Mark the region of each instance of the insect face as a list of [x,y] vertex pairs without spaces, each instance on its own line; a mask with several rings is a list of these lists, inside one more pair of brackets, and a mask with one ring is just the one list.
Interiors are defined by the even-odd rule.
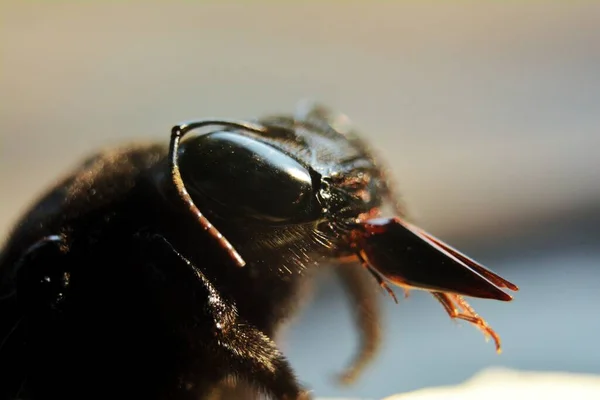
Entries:
[[[326,258],[353,257],[365,267],[382,287],[397,301],[387,282],[408,290],[413,288],[431,292],[442,304],[452,318],[461,318],[473,323],[495,339],[497,350],[501,350],[499,338],[472,309],[461,296],[467,296],[507,301],[513,298],[501,289],[518,290],[517,286],[507,281],[438,239],[401,218],[402,210],[398,207],[394,208],[399,215],[385,219],[380,218],[383,203],[395,205],[394,194],[383,172],[362,140],[348,127],[347,118],[318,105],[300,107],[294,118],[264,118],[256,129],[247,129],[245,133],[207,135],[196,140],[190,160],[211,159],[216,154],[214,166],[227,163],[223,155],[243,154],[244,163],[226,169],[223,185],[229,187],[229,182],[249,182],[248,186],[241,187],[250,197],[239,202],[238,209],[246,209],[245,213],[276,224],[276,212],[285,224],[312,222],[317,224],[313,232],[318,234],[326,244],[319,254]],[[255,189],[264,187],[279,189],[283,199],[286,194],[292,194],[283,207],[273,204]],[[242,192],[213,190],[207,182],[200,183],[192,177],[188,180],[195,183],[195,188],[205,187],[204,193],[221,193],[224,198],[243,197]],[[208,168],[204,162],[201,166],[190,165],[185,168],[206,177]],[[259,179],[240,179],[244,172]]]
[[[262,263],[268,258],[271,265],[280,265],[279,271],[284,275],[305,271],[306,264],[319,259],[334,259],[340,256],[340,251],[348,251],[340,222],[353,221],[360,215],[376,211],[381,204],[385,186],[374,160],[360,143],[356,143],[329,127],[325,129],[320,115],[307,114],[301,118],[267,117],[255,124],[248,122],[205,121],[183,125],[174,129],[175,144],[171,149],[171,163],[177,191],[191,213],[238,265]],[[201,134],[198,129],[214,124],[220,129]],[[192,130],[196,131],[192,137],[179,143],[179,139]]]

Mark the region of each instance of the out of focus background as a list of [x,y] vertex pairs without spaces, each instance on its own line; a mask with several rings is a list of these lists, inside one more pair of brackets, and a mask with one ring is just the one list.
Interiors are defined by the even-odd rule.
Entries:
[[318,286],[314,299],[290,329],[284,347],[299,375],[320,396],[382,397],[398,392],[461,382],[487,366],[498,366],[529,370],[600,373],[600,179],[600,3],[594,2],[301,2],[107,2],[27,2],[7,0],[0,2],[0,231],[3,236],[34,197],[91,151],[103,146],[140,139],[167,140],[172,124],[198,117],[251,117],[268,113],[293,111],[297,99],[313,97],[349,115],[390,165],[413,218],[424,228],[471,255],[521,287],[513,303],[473,301],[473,305],[501,335],[505,351],[500,357],[472,326],[452,323],[432,296],[416,292],[398,305],[386,300],[386,344],[382,354],[356,385],[343,389],[334,384],[332,378],[351,357],[357,339],[348,306],[337,282],[328,276]]

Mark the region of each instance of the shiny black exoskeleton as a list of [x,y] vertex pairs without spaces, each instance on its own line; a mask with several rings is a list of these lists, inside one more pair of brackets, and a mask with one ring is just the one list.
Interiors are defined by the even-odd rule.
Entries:
[[[176,150],[177,165],[170,165],[168,143],[129,146],[100,153],[89,159],[46,194],[19,221],[0,255],[1,300],[0,399],[73,399],[94,398],[200,399],[219,392],[231,379],[278,399],[308,398],[273,340],[279,326],[291,315],[301,299],[304,286],[319,262],[350,254],[337,224],[381,205],[381,196],[387,189],[374,162],[359,140],[347,135],[336,116],[319,105],[303,105],[294,115],[269,117],[246,123],[215,123],[210,132],[196,132]],[[342,271],[356,300],[366,303],[357,317],[366,325],[365,334],[371,341],[359,357],[366,362],[377,346],[377,314],[370,284],[353,277],[364,273],[361,269]],[[193,204],[186,200],[173,180],[173,166]],[[243,262],[239,263],[220,239],[225,238]],[[198,217],[206,218],[218,231],[199,223]]]

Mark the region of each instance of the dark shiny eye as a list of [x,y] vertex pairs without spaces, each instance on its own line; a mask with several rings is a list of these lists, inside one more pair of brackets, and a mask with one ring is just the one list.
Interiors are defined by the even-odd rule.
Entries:
[[314,198],[313,179],[309,170],[294,159],[277,148],[247,136],[231,132],[214,132],[188,140],[182,144],[179,160],[182,177],[192,197],[196,194],[212,200],[223,206],[243,212],[245,216],[277,222],[282,222],[302,218],[314,211]]
[[57,239],[53,241],[52,237],[39,242],[30,249],[19,262],[17,273],[17,296],[19,303],[29,311],[43,311],[51,309],[58,309],[64,301],[70,285],[70,274],[64,267],[64,254],[61,250],[61,242]]

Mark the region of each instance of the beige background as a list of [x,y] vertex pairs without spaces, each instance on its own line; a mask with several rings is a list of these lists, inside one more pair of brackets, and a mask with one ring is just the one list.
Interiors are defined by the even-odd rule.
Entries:
[[598,110],[600,106],[600,31],[598,27],[600,4],[593,2],[512,2],[507,5],[488,2],[464,2],[440,5],[436,2],[310,2],[302,6],[293,2],[244,2],[219,5],[206,2],[21,2],[1,1],[0,162],[1,228],[15,220],[18,211],[46,184],[97,146],[143,137],[166,141],[169,127],[177,121],[206,116],[247,117],[269,112],[290,112],[298,98],[309,97],[324,101],[349,115],[391,163],[405,199],[419,221],[440,234],[466,233],[481,229],[501,229],[521,221],[565,210],[600,199]]

